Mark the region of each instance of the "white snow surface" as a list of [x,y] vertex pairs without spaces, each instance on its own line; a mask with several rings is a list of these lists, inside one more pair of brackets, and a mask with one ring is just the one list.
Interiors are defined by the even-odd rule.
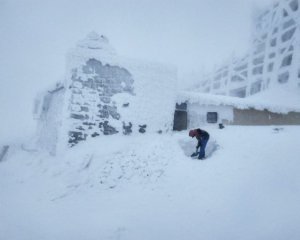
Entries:
[[257,110],[262,110],[266,109],[272,112],[281,113],[296,112],[300,112],[300,89],[286,89],[282,86],[277,88],[266,90],[262,92],[251,96],[246,98],[242,98],[211,94],[195,92],[191,91],[180,91],[177,98],[177,102],[179,103],[187,101],[191,103],[199,103],[205,105],[229,105],[235,107],[239,109],[246,109],[253,108]]
[[222,130],[207,125],[206,129],[211,135],[208,148],[219,145],[209,158],[203,161],[192,159],[187,155],[192,153],[197,141],[188,137],[187,131],[178,133],[123,136],[117,135],[97,138],[78,145],[59,156],[53,157],[41,152],[27,152],[16,146],[11,148],[6,159],[0,163],[0,239],[29,240],[58,240],[73,239],[105,240],[118,239],[126,240],[143,239],[204,239],[208,240],[223,239],[300,239],[300,179],[299,144],[300,126],[264,127],[252,127],[230,126]]

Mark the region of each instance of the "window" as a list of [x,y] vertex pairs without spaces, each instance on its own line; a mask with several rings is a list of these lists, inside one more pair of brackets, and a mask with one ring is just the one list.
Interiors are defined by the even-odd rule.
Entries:
[[281,67],[283,67],[291,65],[293,56],[292,54],[291,54],[287,56],[282,60]]
[[256,58],[254,59],[253,62],[254,65],[261,64],[262,64],[264,60],[264,56],[260,56],[262,57]]
[[210,123],[217,123],[218,121],[218,113],[216,112],[207,112],[207,122]]
[[289,20],[283,23],[283,29],[286,29],[296,24],[296,22],[292,19]]
[[231,81],[234,82],[241,82],[245,80],[244,78],[243,78],[238,75],[235,75],[231,77]]
[[247,64],[243,64],[243,65],[235,67],[234,70],[237,71],[241,71],[247,69],[248,65]]
[[294,49],[293,45],[291,45],[288,50],[289,51],[293,51]]
[[273,52],[269,54],[269,58],[274,58],[276,55],[277,54]]
[[298,1],[297,0],[293,0],[293,1],[289,3],[290,6],[293,11],[297,11],[299,6],[298,5]]
[[273,34],[276,34],[278,32],[278,28],[277,27],[273,29]]
[[214,83],[213,88],[215,89],[219,89],[221,85],[220,82],[216,82],[218,83]]
[[270,46],[272,47],[276,46],[277,39],[275,38],[273,38],[270,42]]
[[256,82],[251,85],[250,94],[252,95],[261,91],[262,83],[262,81],[260,80]]
[[280,83],[284,83],[288,82],[289,78],[289,72],[287,72],[289,71],[285,72],[279,75],[278,78],[278,82]]
[[265,43],[262,43],[257,45],[255,50],[254,53],[255,54],[257,54],[263,52],[265,49]]
[[263,66],[261,66],[253,68],[252,73],[254,75],[262,74],[263,72]]
[[229,95],[232,96],[243,98],[246,96],[246,87],[242,87],[244,88],[240,88],[232,90],[231,90]]
[[248,76],[248,72],[247,71],[243,71],[242,73],[241,71],[241,75],[247,77]]
[[294,34],[296,30],[296,28],[293,28],[289,30],[284,33],[281,37],[282,42],[285,42],[291,39]]
[[268,66],[268,72],[272,72],[273,71],[274,63],[270,63]]

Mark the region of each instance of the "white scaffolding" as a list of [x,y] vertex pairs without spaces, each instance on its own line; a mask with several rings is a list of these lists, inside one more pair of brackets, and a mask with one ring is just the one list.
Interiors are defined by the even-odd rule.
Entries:
[[232,59],[229,63],[218,67],[210,74],[201,79],[199,86],[199,91],[215,94],[242,97],[246,97],[278,85],[284,85],[293,88],[300,87],[300,33],[299,29],[300,17],[299,0],[282,0],[275,3],[268,9],[260,14],[255,21],[255,30],[253,36],[252,46],[250,51],[245,57],[238,59]]

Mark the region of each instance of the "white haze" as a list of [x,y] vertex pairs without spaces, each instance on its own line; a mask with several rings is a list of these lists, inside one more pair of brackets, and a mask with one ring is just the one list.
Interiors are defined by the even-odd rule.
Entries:
[[210,69],[217,64],[229,58],[232,54],[241,55],[246,52],[250,45],[253,10],[261,8],[271,2],[270,0],[223,0],[217,1],[195,0],[167,0],[163,1],[159,0],[152,1],[142,0],[51,0],[42,1],[22,0],[0,0],[0,113],[1,117],[0,132],[0,142],[9,141],[21,135],[25,136],[31,133],[35,127],[31,116],[32,102],[36,93],[64,77],[65,67],[65,55],[68,49],[72,47],[89,32],[93,30],[108,37],[111,43],[116,49],[119,55],[168,63],[178,66],[179,71],[182,81],[187,81],[184,76],[188,72],[199,72],[203,69]]

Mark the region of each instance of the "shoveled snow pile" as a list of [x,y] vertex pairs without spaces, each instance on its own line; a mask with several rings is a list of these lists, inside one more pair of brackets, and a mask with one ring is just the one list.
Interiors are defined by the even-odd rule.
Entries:
[[28,152],[15,147],[11,149],[5,161],[0,162],[0,239],[29,240],[62,240],[69,239],[76,240],[87,239],[92,240],[107,239],[208,239],[300,239],[299,223],[300,219],[300,165],[299,161],[300,151],[298,140],[300,133],[300,127],[245,127],[231,126],[221,130],[211,126],[206,128],[211,136],[208,147],[215,150],[210,157],[203,161],[189,158],[196,145],[196,140],[189,138],[187,132],[168,134],[151,134],[128,136],[117,135],[97,138],[77,145],[63,155],[53,157],[41,152]]

